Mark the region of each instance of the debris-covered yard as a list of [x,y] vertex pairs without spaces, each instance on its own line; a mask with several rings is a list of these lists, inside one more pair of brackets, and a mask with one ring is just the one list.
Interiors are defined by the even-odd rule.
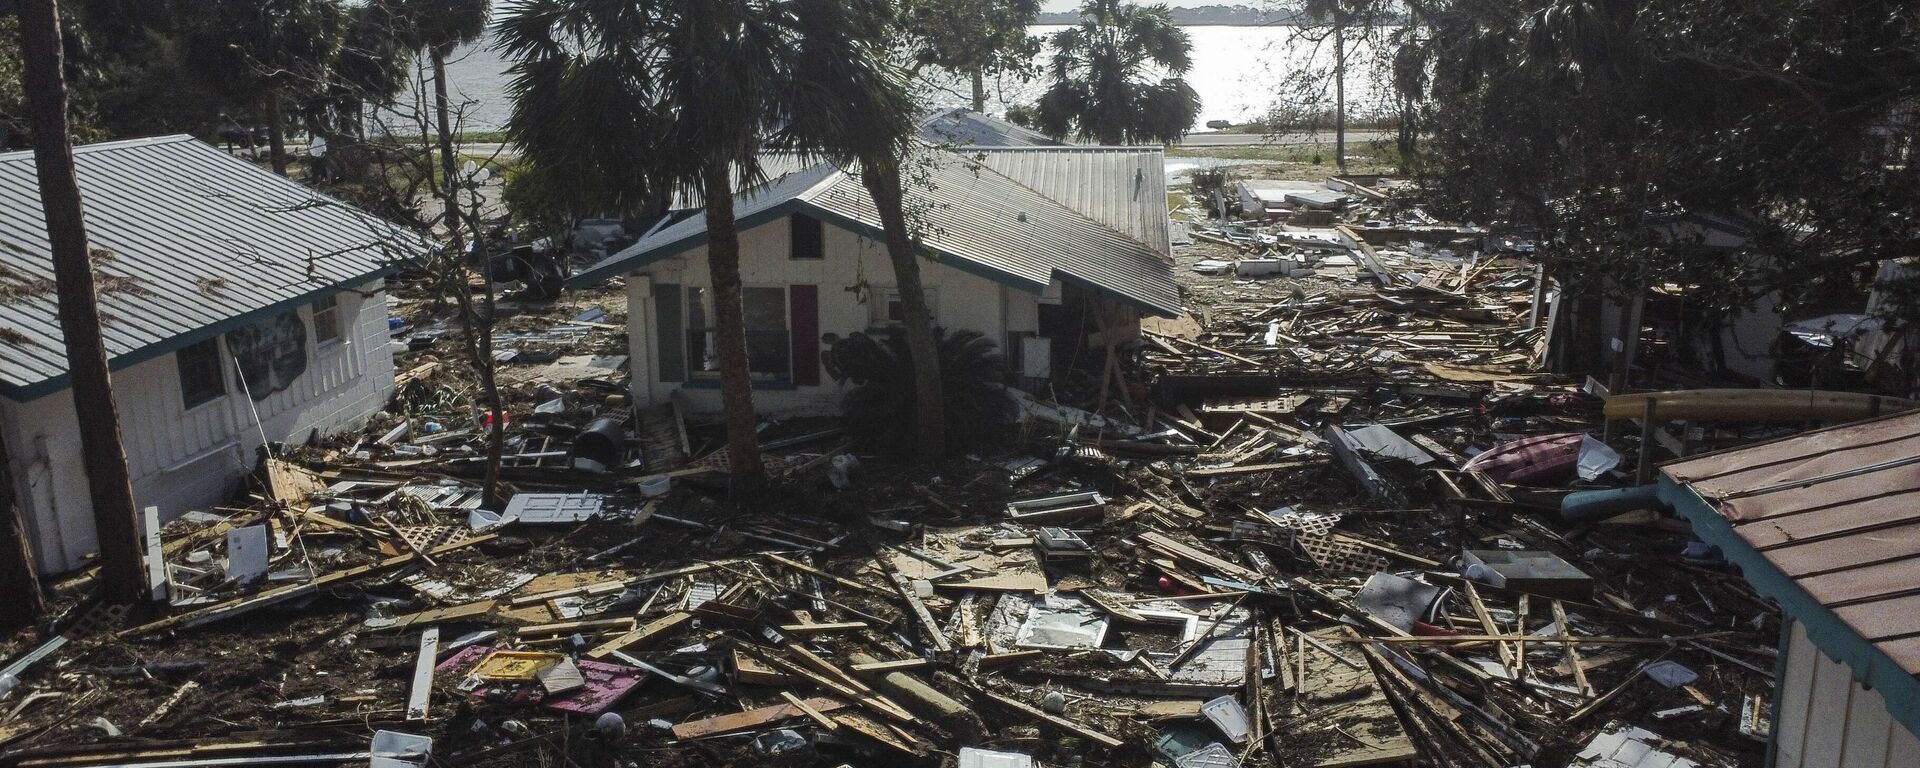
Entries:
[[375,764],[592,766],[793,765],[1545,766],[1758,765],[1765,745],[1780,618],[1679,522],[1625,491],[1563,499],[1648,482],[1635,428],[1607,429],[1601,401],[1575,381],[1537,373],[1546,352],[1536,273],[1524,246],[1386,205],[1386,186],[1341,181],[1341,212],[1301,210],[1289,226],[1223,227],[1199,223],[1175,254],[1190,316],[1149,323],[1110,392],[1094,351],[1048,392],[1013,393],[1021,416],[998,441],[933,468],[863,452],[832,420],[768,423],[760,435],[779,494],[741,504],[728,500],[717,419],[627,403],[623,301],[618,286],[506,309],[495,335],[509,422],[503,477],[514,491],[503,514],[480,509],[484,409],[445,309],[418,298],[399,304],[399,387],[390,410],[360,434],[266,459],[251,496],[171,523],[162,537],[171,603],[134,609],[76,604],[85,577],[63,586],[69,609],[52,631],[19,635],[0,647],[18,686],[0,702],[0,749],[18,766]]

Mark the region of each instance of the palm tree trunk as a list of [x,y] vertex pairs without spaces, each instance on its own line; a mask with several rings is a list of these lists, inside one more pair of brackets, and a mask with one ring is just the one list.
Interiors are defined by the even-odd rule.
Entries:
[[30,0],[19,4],[25,60],[26,90],[31,106],[40,194],[53,253],[59,319],[66,347],[84,467],[88,478],[99,551],[101,597],[109,603],[133,603],[148,597],[141,551],[141,528],[132,493],[101,331],[95,285],[70,140],[58,13],[54,0]]
[[740,247],[735,217],[731,174],[728,161],[723,156],[708,160],[705,171],[706,220],[708,231],[708,261],[711,279],[716,341],[721,365],[721,387],[730,469],[735,496],[749,496],[761,492],[766,484],[763,464],[756,434],[739,259]]
[[905,218],[901,172],[897,161],[864,163],[862,176],[882,220],[885,238],[903,308],[908,347],[915,379],[915,406],[916,459],[924,463],[932,463],[943,457],[946,451],[943,382],[937,344],[916,255]]
[[[445,62],[448,50],[436,46],[429,49],[435,80],[435,112],[442,177],[443,216],[449,235],[449,245],[454,259],[451,265],[455,293],[472,366],[479,377],[488,414],[488,447],[484,469],[483,500],[490,508],[499,509],[504,501],[499,494],[499,473],[503,451],[506,416],[497,383],[495,362],[493,358],[491,332],[495,308],[489,259],[479,253],[485,293],[484,308],[476,308],[466,268],[467,247],[461,220],[458,174]],[[471,220],[478,238],[478,209]]]
[[275,173],[283,176],[287,176],[288,160],[285,142],[284,125],[280,95],[274,87],[269,86],[263,95],[262,100],[266,119],[268,123],[270,158]]
[[984,78],[984,67],[975,67],[971,73],[972,97],[972,110],[977,113],[984,113],[986,108],[986,92]]
[[0,437],[0,594],[8,595],[7,599],[0,599],[0,628],[16,628],[37,622],[44,612],[45,605],[31,543],[27,535],[11,471],[11,463],[3,437]]

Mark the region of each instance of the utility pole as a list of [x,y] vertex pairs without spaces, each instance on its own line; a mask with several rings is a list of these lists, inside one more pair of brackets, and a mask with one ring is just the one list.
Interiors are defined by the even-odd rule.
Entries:
[[18,3],[25,62],[25,87],[31,111],[39,191],[53,255],[59,320],[66,347],[71,384],[98,543],[100,597],[110,603],[134,603],[150,597],[143,569],[140,518],[133,499],[101,331],[96,289],[72,151],[59,16],[55,0],[24,0]]

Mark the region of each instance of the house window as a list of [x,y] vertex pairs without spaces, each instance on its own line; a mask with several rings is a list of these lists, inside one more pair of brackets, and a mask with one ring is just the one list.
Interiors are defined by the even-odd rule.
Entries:
[[[889,289],[884,291],[877,291],[875,299],[869,302],[870,328],[889,328],[904,326],[905,314],[898,290]],[[937,325],[939,315],[937,290],[931,288],[923,289],[928,310]]]
[[225,395],[224,373],[217,339],[207,339],[184,348],[176,353],[176,358],[184,408],[190,409]]
[[310,305],[316,343],[323,344],[337,340],[341,337],[338,297],[336,293],[320,299]]
[[[784,382],[791,381],[791,344],[788,322],[787,289],[783,287],[747,287],[742,289],[750,373],[755,381]],[[687,290],[687,347],[692,375],[697,378],[716,378],[721,374],[711,289],[690,286]]]
[[821,220],[797,214],[789,217],[790,225],[791,250],[790,258],[797,260],[818,260],[824,258],[824,232]]

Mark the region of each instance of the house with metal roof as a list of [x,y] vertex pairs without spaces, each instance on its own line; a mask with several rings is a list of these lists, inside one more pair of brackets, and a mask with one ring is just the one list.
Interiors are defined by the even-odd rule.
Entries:
[[[1172,276],[1162,149],[1132,147],[927,147],[908,175],[907,208],[923,249],[923,280],[938,327],[978,331],[999,343],[1022,377],[1049,377],[1055,353],[1086,338],[1086,305],[1106,306],[1121,333],[1136,329],[1140,315],[1177,316],[1183,303]],[[821,361],[825,338],[898,325],[902,315],[878,212],[856,174],[830,164],[806,165],[770,158],[781,174],[737,196],[735,208],[741,234],[741,261],[756,409],[778,414],[831,412],[839,406],[843,387],[825,376]],[[704,215],[691,208],[669,219],[641,240],[573,278],[575,287],[625,275],[634,402],[648,405],[675,396],[694,409],[717,410],[720,406]]]
[[1783,611],[1767,764],[1774,767],[1833,766],[1872,768],[1920,765],[1920,586],[1920,413],[1909,413],[1808,432],[1786,439],[1684,459],[1662,467],[1660,498],[1685,516],[1700,539],[1717,547],[1759,593],[1775,601]]
[[[296,443],[359,424],[387,403],[394,381],[384,281],[394,263],[425,254],[428,243],[407,231],[184,135],[76,147],[75,161],[99,287],[103,329],[135,499],[144,507],[157,507],[163,519],[218,503],[236,489],[264,442]],[[14,487],[41,570],[59,572],[83,566],[97,545],[61,330],[56,315],[51,255],[31,152],[0,154],[0,323],[0,416]]]

